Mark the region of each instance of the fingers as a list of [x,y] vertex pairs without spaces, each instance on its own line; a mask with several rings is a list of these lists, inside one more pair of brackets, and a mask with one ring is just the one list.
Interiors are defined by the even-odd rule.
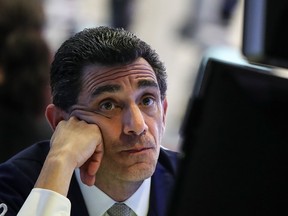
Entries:
[[76,168],[80,167],[90,159],[97,160],[101,161],[101,157],[95,158],[91,156],[97,151],[97,146],[103,143],[102,139],[102,135],[100,129],[97,124],[90,124],[82,120],[77,119],[77,117],[73,116],[68,120],[59,122],[53,135],[51,139],[51,147],[50,151],[64,159],[68,162],[75,164]]
[[95,175],[89,175],[85,172],[82,172],[80,168],[80,177],[82,182],[88,186],[93,186],[95,183],[96,178]]
[[75,105],[70,111],[69,117],[74,116],[75,116],[79,119],[86,121],[88,123],[98,123],[96,122],[95,122],[97,118],[94,117],[96,116],[103,116],[107,118],[112,118],[108,116],[103,114],[103,113],[93,110],[89,109],[89,108],[78,105]]
[[88,167],[87,171],[89,175],[95,175],[98,170],[104,153],[103,150],[103,144],[98,144],[100,145],[97,145],[95,153],[92,155],[89,161]]
[[[58,138],[57,143],[61,143],[60,147],[63,149],[66,146],[65,150],[63,152],[68,152],[73,156],[69,156],[69,158],[76,161],[76,166],[75,168],[79,167],[81,179],[83,183],[89,186],[94,185],[96,172],[98,171],[103,155],[103,144],[102,135],[100,130],[95,119],[95,113],[79,109],[75,109],[70,112],[68,118],[70,118],[66,121],[59,122],[58,128],[53,135]],[[62,138],[59,141],[59,135]],[[54,141],[56,139],[51,139]],[[65,151],[68,149],[70,151]]]
[[99,144],[96,148],[96,149],[94,153],[89,159],[90,160],[86,161],[84,165],[80,167],[80,176],[83,183],[89,186],[91,186],[95,184],[95,176],[100,166],[101,161],[103,156],[103,144]]
[[86,122],[89,124],[93,124],[97,123],[95,121],[95,114],[91,112],[80,109],[75,109],[70,112],[70,116],[68,117],[72,118],[73,117]]

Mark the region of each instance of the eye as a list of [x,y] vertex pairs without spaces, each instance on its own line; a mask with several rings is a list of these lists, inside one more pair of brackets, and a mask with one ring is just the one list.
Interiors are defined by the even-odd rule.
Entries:
[[105,111],[110,110],[116,109],[114,108],[116,107],[114,103],[110,101],[107,101],[100,104],[100,109]]
[[153,105],[155,101],[154,98],[150,97],[145,97],[144,99],[143,97],[142,103],[144,106],[148,106]]

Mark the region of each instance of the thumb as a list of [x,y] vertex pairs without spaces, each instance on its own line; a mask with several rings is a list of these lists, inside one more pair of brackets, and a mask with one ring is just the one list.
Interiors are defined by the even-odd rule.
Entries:
[[80,168],[80,176],[83,183],[89,186],[91,186],[95,184],[95,177],[98,170],[100,166],[102,158],[104,153],[103,149],[103,145],[102,143],[98,145],[97,146],[94,153],[92,155]]

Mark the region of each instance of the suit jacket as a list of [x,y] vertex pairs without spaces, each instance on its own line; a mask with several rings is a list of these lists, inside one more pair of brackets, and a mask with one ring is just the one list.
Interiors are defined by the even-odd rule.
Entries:
[[[49,141],[44,141],[35,144],[23,151],[4,163],[0,165],[0,204],[5,203],[8,207],[8,211],[5,216],[15,216],[22,206],[33,187],[37,179],[49,150]],[[173,186],[176,179],[176,172],[178,157],[178,153],[167,150],[161,148],[159,158],[155,172],[152,177],[151,180],[150,205],[148,215],[151,216],[165,216],[167,207],[168,207],[170,198],[169,194],[173,191]],[[71,216],[83,216],[88,215],[87,209],[78,183],[74,174],[72,178],[68,194],[68,198],[71,202]]]

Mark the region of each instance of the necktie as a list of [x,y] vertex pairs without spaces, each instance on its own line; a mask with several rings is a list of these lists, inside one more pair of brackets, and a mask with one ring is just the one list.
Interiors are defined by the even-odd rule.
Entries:
[[130,216],[131,209],[125,204],[123,203],[115,203],[109,210],[108,208],[107,214],[108,212],[109,216]]

